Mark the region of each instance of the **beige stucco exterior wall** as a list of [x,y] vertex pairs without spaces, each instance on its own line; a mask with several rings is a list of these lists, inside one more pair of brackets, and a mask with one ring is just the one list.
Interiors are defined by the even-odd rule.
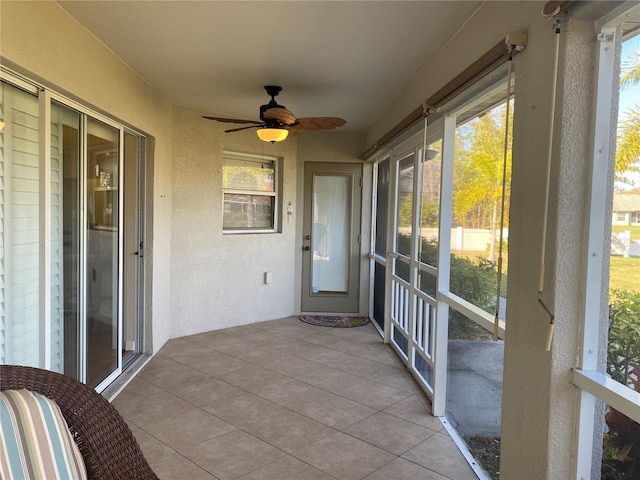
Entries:
[[[175,106],[173,110],[173,164],[172,179],[173,201],[171,289],[172,293],[172,336],[175,337],[284,317],[295,313],[294,302],[296,287],[294,283],[297,208],[290,219],[283,219],[281,232],[260,234],[223,234],[222,223],[223,194],[222,189],[223,151],[229,151],[281,158],[283,184],[279,201],[284,205],[297,203],[297,142],[287,141],[272,145],[260,141],[253,130],[231,134],[222,133],[228,126],[200,118],[207,112]],[[271,284],[264,284],[264,272],[272,272]]]
[[[0,3],[0,52],[2,64],[55,91],[133,127],[152,138],[147,167],[147,227],[146,264],[147,296],[146,313],[149,324],[153,318],[152,343],[155,351],[166,342],[170,334],[170,282],[171,156],[171,107],[169,102],[160,95],[107,49],[58,5],[50,1],[26,2],[4,2]],[[145,348],[152,349],[148,341]]]
[[[356,161],[362,147],[363,134],[329,132],[309,133],[273,145],[259,141],[254,130],[225,134],[226,125],[202,119],[207,112],[177,106],[173,107],[172,233],[171,258],[172,338],[293,315],[300,312],[302,244],[303,178],[305,161],[329,161],[333,162]],[[223,154],[224,150],[281,158],[282,176],[281,204],[283,208],[281,231],[277,233],[255,234],[222,234],[222,178]],[[363,232],[368,236],[371,210],[367,207],[364,211]],[[368,264],[363,261],[361,282],[368,286]],[[367,313],[368,295],[361,297],[361,312]],[[272,272],[272,283],[264,284],[264,272]],[[286,208],[290,201],[294,215],[286,216]]]

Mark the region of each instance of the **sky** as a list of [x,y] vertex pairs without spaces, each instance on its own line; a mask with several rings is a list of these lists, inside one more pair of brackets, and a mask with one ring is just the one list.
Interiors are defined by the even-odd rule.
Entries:
[[[640,111],[640,84],[630,88],[628,87],[620,91],[619,121],[627,115],[629,110],[633,108],[637,111]],[[635,59],[638,51],[640,53],[640,34],[629,39],[622,44],[622,49],[621,60],[623,66],[626,61]],[[627,189],[636,187],[640,187],[640,175],[637,171],[628,175],[633,180],[633,185],[617,185],[622,189]]]
[[[620,98],[620,113],[622,114],[635,104],[636,105],[640,106],[640,86],[636,86],[633,88],[627,88],[621,91]],[[638,51],[640,53],[640,34],[624,42],[622,46],[622,52],[621,57],[622,65],[624,65],[625,61],[632,60]]]

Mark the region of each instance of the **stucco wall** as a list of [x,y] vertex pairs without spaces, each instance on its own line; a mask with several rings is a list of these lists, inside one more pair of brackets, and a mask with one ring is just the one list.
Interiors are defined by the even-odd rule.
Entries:
[[170,300],[169,289],[171,193],[170,175],[171,171],[171,105],[53,1],[25,2],[2,2],[0,4],[0,52],[2,64],[71,98],[121,121],[152,137],[150,162],[147,166],[147,241],[146,250],[147,296],[146,313],[149,320],[153,317],[152,340],[154,350],[162,346],[170,336]]
[[[328,132],[308,133],[273,145],[260,141],[253,130],[228,134],[222,132],[229,126],[200,118],[207,112],[175,106],[173,110],[172,237],[171,257],[172,337],[176,337],[294,315],[300,311],[301,259],[304,161],[355,161],[362,148],[362,134]],[[282,158],[283,183],[280,201],[285,208],[290,201],[293,208],[293,216],[283,215],[281,232],[262,234],[222,234],[222,177],[223,155],[224,150]],[[263,280],[266,271],[272,272],[272,282],[266,285]],[[363,312],[367,312],[368,297],[364,294],[361,301]],[[366,209],[365,234],[369,226],[370,210]],[[363,263],[363,271],[368,280],[368,266]]]
[[[283,317],[295,313],[294,302],[296,287],[294,283],[297,208],[290,220],[284,219],[281,232],[261,234],[222,234],[222,182],[223,150],[282,158],[283,182],[279,202],[297,204],[297,144],[295,140],[272,144],[261,142],[253,130],[231,134],[222,133],[229,126],[200,118],[207,112],[175,106],[173,110],[173,162],[172,181],[173,199],[171,288],[172,302],[172,337],[186,335]],[[263,274],[268,271],[272,273],[272,283],[265,284]]]

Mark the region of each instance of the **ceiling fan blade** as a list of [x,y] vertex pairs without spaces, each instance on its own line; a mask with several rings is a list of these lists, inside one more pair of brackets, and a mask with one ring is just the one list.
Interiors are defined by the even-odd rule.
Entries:
[[256,125],[251,125],[249,126],[230,129],[223,131],[226,133],[230,133],[244,130],[254,128],[259,128],[264,126],[264,124],[262,123],[260,123]]
[[263,122],[256,121],[252,120],[237,119],[220,117],[207,116],[203,116],[202,118],[226,123],[249,124],[262,124]]
[[267,120],[276,120],[285,125],[294,125],[297,120],[293,113],[288,110],[284,107],[279,106],[270,108],[264,111],[263,116]]
[[336,128],[346,124],[346,121],[344,119],[336,117],[306,117],[297,119],[297,123],[292,127],[298,130],[328,130]]

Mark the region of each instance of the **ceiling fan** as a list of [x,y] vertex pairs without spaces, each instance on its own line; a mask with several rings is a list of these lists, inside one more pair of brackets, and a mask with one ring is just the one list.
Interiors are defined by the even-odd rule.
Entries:
[[258,136],[261,140],[273,143],[286,139],[289,134],[294,135],[310,130],[329,130],[344,125],[346,120],[336,117],[311,117],[297,118],[287,109],[276,102],[275,98],[282,90],[281,86],[268,85],[264,87],[271,100],[266,104],[260,106],[259,121],[208,116],[203,116],[203,118],[220,122],[242,124],[247,124],[247,126],[225,130],[226,134],[256,127]]

